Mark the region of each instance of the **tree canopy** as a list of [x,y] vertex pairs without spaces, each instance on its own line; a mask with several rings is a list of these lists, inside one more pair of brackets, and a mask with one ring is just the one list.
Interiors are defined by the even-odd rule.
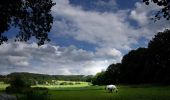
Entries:
[[162,19],[160,18],[165,18],[166,20],[170,20],[170,0],[143,0],[143,2],[147,5],[149,5],[151,1],[152,2],[156,4],[161,7],[161,10],[159,11],[155,14],[155,18],[152,18],[156,21]]
[[49,33],[52,26],[53,20],[53,18],[50,12],[51,12],[51,8],[56,4],[51,1],[53,0],[1,0],[0,3],[0,44],[4,43],[3,42],[8,40],[8,37],[3,34],[4,32],[9,30],[11,26],[19,28],[19,32],[16,36],[15,42],[16,41],[28,41],[33,35],[37,40],[38,45],[40,45],[44,44],[45,41],[49,41],[50,40],[48,37],[48,31]]
[[[100,73],[95,76],[94,80],[95,84],[100,84],[98,85],[105,84],[115,84],[119,83],[132,84],[151,83],[166,84],[170,84],[170,59],[170,30],[166,29],[164,32],[160,32],[156,34],[154,38],[148,43],[148,48],[139,48],[135,50],[130,51],[128,54],[124,55],[121,63],[115,64],[110,65],[105,72]],[[102,81],[99,80],[103,79],[102,80]]]

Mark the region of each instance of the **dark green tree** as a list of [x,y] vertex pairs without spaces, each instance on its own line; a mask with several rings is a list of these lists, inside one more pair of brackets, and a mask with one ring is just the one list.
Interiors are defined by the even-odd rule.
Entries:
[[165,32],[160,32],[157,34],[155,36],[149,43],[148,46],[148,50],[150,57],[149,55],[150,59],[150,67],[152,67],[154,73],[153,74],[153,78],[155,82],[166,83],[170,83],[170,65],[169,67],[170,63],[170,30],[166,29],[168,30],[163,31]]
[[105,73],[106,81],[107,84],[118,84],[119,83],[120,75],[120,69],[121,63],[116,63],[118,64],[112,64],[107,68]]
[[147,49],[145,48],[138,48],[137,50],[133,50],[131,51],[123,57],[122,61],[122,65],[120,66],[121,82],[125,83],[129,83],[133,84],[140,83],[143,81],[144,81],[143,75],[144,73],[144,69],[146,65],[147,60],[146,62],[147,55],[146,57],[147,53]]
[[30,85],[27,85],[26,81],[24,81],[21,77],[17,76],[19,77],[15,77],[11,78],[10,85],[12,87],[17,88],[30,87]]
[[155,36],[150,42],[149,41],[148,48],[138,48],[137,50],[133,50],[131,51],[123,57],[122,61],[122,65],[120,66],[121,82],[124,83],[129,83],[133,84],[140,83],[154,83],[169,84],[170,82],[170,66],[169,68],[170,62],[170,30],[168,30],[168,29],[163,32],[160,32],[157,34]]
[[106,82],[105,71],[104,71],[97,73],[94,77],[92,81],[92,84],[95,85],[103,85],[108,84]]
[[52,26],[53,20],[53,18],[50,12],[51,12],[51,7],[55,5],[52,1],[53,0],[1,0],[0,3],[0,44],[4,43],[3,42],[8,40],[8,37],[3,34],[4,32],[9,30],[11,26],[13,26],[19,28],[20,31],[19,32],[16,36],[15,42],[16,41],[27,41],[33,36],[37,39],[38,43],[38,45],[40,45],[44,44],[45,41],[49,41],[48,34]]

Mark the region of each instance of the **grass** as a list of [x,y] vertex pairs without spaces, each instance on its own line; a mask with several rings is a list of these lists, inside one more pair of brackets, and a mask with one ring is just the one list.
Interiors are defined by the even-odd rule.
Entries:
[[4,82],[0,82],[0,91],[4,91],[7,86],[9,86],[9,84],[4,84]]
[[[43,87],[51,89],[55,89],[64,88],[79,87],[84,87],[89,86],[89,83],[87,82],[78,82],[81,84],[69,85],[36,85],[31,87]],[[61,82],[72,82],[70,81],[58,81]]]
[[166,86],[167,87],[161,86],[157,87],[153,86],[147,87],[136,87],[134,88],[130,86],[119,86],[118,89],[119,89],[118,93],[109,93],[106,91],[105,91],[103,86],[88,86],[90,87],[86,87],[80,88],[81,87],[75,88],[63,88],[50,90],[49,93],[51,95],[51,99],[54,100],[170,100],[170,87]]
[[[65,85],[58,87],[60,86],[53,86],[45,85],[41,87],[45,87],[49,88],[48,94],[50,98],[48,99],[51,100],[170,100],[170,86],[166,86],[144,85],[137,85],[133,86],[131,85],[127,86],[124,85],[118,86],[118,93],[108,93],[105,89],[104,91],[104,86],[90,86],[86,84],[87,85],[83,84],[85,85],[79,84],[81,85],[73,86],[63,86]],[[1,83],[0,88],[1,90],[8,85],[5,85]]]

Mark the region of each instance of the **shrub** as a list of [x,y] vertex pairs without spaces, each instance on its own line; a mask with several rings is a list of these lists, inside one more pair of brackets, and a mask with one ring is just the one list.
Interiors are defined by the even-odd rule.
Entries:
[[74,83],[73,82],[69,82],[68,85],[74,85]]
[[28,92],[23,93],[23,96],[21,96],[17,99],[20,100],[49,100],[50,96],[48,94],[48,89],[47,88],[43,88],[37,87],[35,88],[31,88],[31,91],[26,91]]
[[80,82],[77,82],[75,83],[76,85],[81,84]]
[[29,91],[31,91],[30,84],[27,84],[22,78],[18,77],[13,77],[10,81],[10,86],[6,87],[6,92],[9,93],[21,93]]
[[60,85],[67,85],[67,82],[61,82]]

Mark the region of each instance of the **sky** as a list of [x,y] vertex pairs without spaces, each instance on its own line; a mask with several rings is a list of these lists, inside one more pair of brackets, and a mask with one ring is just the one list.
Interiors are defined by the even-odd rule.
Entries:
[[133,49],[136,49],[140,47],[147,47],[148,42],[152,39],[157,32],[162,31],[167,27],[169,28],[168,23],[163,19],[155,23],[149,18],[153,17],[153,12],[161,9],[154,4],[150,4],[149,6],[144,5],[140,0],[52,0],[57,4],[52,8],[51,13],[54,18],[53,26],[49,34],[50,42],[38,47],[36,42],[24,43],[18,42],[14,42],[11,34],[17,33],[18,29],[12,28],[4,33],[12,38],[6,43],[0,45],[0,74],[8,74],[12,72],[26,72],[56,75],[94,75],[98,72],[105,70],[111,64],[116,63],[120,63],[123,56]]

